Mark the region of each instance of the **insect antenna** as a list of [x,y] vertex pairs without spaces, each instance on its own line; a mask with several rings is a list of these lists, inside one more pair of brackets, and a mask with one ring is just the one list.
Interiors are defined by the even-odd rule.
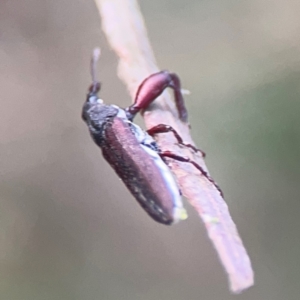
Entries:
[[95,95],[100,91],[101,85],[99,81],[98,82],[96,74],[97,69],[97,65],[99,58],[101,54],[101,49],[99,48],[95,48],[91,59],[90,67],[90,71],[92,79],[92,83],[89,89],[89,94],[90,96]]

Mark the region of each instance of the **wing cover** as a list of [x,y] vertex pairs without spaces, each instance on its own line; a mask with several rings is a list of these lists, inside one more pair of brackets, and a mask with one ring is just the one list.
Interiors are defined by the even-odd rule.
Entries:
[[167,185],[162,172],[157,165],[154,160],[143,148],[131,130],[130,125],[121,118],[116,117],[106,123],[104,131],[105,133],[105,142],[102,146],[103,156],[109,163],[123,181],[132,194],[151,217],[157,221],[164,224],[170,224],[174,222],[174,196]]

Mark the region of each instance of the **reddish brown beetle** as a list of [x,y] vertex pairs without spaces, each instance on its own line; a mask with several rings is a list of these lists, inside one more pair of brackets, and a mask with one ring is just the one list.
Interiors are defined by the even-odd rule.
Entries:
[[145,79],[138,90],[134,104],[125,109],[120,108],[114,105],[107,105],[97,96],[100,89],[100,83],[95,80],[95,67],[99,54],[94,52],[91,71],[93,79],[81,116],[88,126],[91,135],[95,143],[101,148],[104,157],[122,180],[132,194],[149,215],[158,222],[169,225],[187,217],[186,211],[183,207],[178,186],[170,170],[162,158],[169,157],[180,161],[192,163],[205,177],[217,186],[208,174],[197,164],[189,159],[177,155],[169,151],[161,152],[151,135],[163,132],[173,132],[179,143],[197,150],[194,146],[184,144],[177,132],[169,126],[161,124],[145,132],[138,126],[132,122],[135,115],[155,100],[168,86],[174,90],[174,96],[180,119],[187,122],[187,112],[181,92],[180,81],[176,74],[165,71],[158,72]]

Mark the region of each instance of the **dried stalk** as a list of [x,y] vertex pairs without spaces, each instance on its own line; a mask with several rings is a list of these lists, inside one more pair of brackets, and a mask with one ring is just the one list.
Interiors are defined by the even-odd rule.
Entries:
[[[227,205],[217,189],[189,163],[182,163],[169,159],[168,164],[176,177],[183,194],[196,209],[205,225],[210,238],[228,275],[231,292],[237,293],[253,285],[254,278],[250,260],[240,238],[235,225],[230,216]],[[133,100],[139,84],[148,76],[153,73],[159,71],[147,35],[145,25],[136,0],[95,0],[102,20],[102,28],[105,33],[110,45],[119,57],[118,74],[127,86]],[[190,135],[189,125],[180,121],[173,101],[169,94],[165,92],[143,114],[147,129],[162,123],[173,127],[187,143],[194,144]],[[194,153],[191,149],[178,146],[172,134],[157,134],[157,141],[160,148],[172,151],[192,159],[207,171],[203,158],[199,153]]]

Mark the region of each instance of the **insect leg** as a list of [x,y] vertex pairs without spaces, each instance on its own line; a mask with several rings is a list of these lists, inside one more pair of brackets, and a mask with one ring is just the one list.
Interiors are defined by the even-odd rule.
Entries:
[[179,144],[190,148],[196,152],[200,152],[203,157],[207,156],[206,155],[203,151],[197,148],[191,144],[185,143],[181,137],[174,128],[168,125],[164,124],[160,124],[158,125],[157,125],[148,130],[147,129],[148,134],[152,136],[159,133],[163,133],[172,132],[177,140]]
[[183,157],[174,153],[170,151],[163,151],[159,153],[161,157],[166,157],[174,159],[182,162],[186,162],[191,163],[194,167],[198,169],[202,175],[210,181],[220,193],[223,198],[223,193],[221,189],[211,176],[198,164],[192,160],[187,157]]
[[174,97],[177,109],[179,114],[179,118],[184,122],[187,122],[187,118],[188,116],[181,90],[181,86],[179,77],[175,73],[171,73],[168,71],[162,71],[151,75],[144,80],[140,85],[136,94],[135,100],[132,105],[125,109],[129,120],[133,119],[137,113],[146,108],[168,87],[172,88],[174,91]]

